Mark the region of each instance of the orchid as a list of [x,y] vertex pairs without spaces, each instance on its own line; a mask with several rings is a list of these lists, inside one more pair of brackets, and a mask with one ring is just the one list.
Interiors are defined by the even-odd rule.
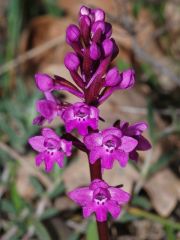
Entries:
[[88,132],[88,127],[90,127],[95,130],[98,126],[98,118],[99,112],[97,108],[91,106],[91,107],[83,103],[76,103],[71,106],[65,109],[63,113],[62,114],[62,119],[64,120],[66,129],[67,132],[71,132],[76,127],[80,135],[86,135]]
[[48,172],[52,170],[54,163],[58,164],[61,169],[64,165],[63,161],[65,156],[70,156],[71,154],[72,146],[72,142],[70,142],[60,138],[52,129],[48,128],[44,128],[43,130],[42,128],[42,135],[38,136],[31,137],[29,140],[29,144],[33,147],[32,148],[38,152],[38,154],[36,157],[36,165],[38,166],[44,161],[46,172]]
[[132,125],[129,125],[129,123],[124,121],[121,121],[119,125],[119,129],[121,129],[123,135],[129,136],[137,140],[138,143],[134,150],[130,152],[129,157],[133,160],[137,161],[139,156],[138,152],[136,151],[145,151],[150,149],[151,148],[151,144],[149,142],[146,138],[142,136],[143,131],[145,131],[148,127],[147,123],[143,122],[138,122]]
[[120,188],[113,187],[109,186],[106,182],[99,179],[94,179],[91,183],[89,187],[86,187],[78,188],[68,193],[69,197],[83,208],[83,216],[86,218],[90,216],[94,211],[97,219],[99,222],[103,222],[107,220],[107,216],[108,212],[116,219],[119,215],[121,211],[121,205],[123,205],[127,203],[130,199],[130,195],[126,192]]
[[[138,156],[137,151],[141,151],[148,150],[151,146],[149,142],[142,136],[143,131],[147,129],[146,123],[142,122],[131,125],[127,122],[122,121],[118,121],[112,126],[103,130],[99,129],[99,121],[106,121],[100,115],[99,106],[107,100],[115,91],[128,89],[134,86],[135,80],[135,73],[133,69],[128,69],[124,71],[120,72],[118,68],[111,65],[113,60],[119,54],[119,49],[115,41],[112,37],[112,28],[111,24],[105,21],[105,14],[103,10],[99,9],[92,9],[85,6],[81,6],[79,14],[79,26],[72,24],[67,27],[66,34],[66,42],[73,50],[65,55],[64,64],[71,76],[73,82],[58,75],[51,76],[46,74],[39,73],[35,75],[35,82],[38,90],[45,96],[36,102],[36,109],[39,115],[34,118],[33,123],[39,125],[43,125],[46,121],[50,123],[57,117],[63,121],[65,126],[65,132],[62,137],[58,136],[51,128],[42,128],[42,135],[31,137],[28,143],[39,153],[36,157],[36,165],[38,166],[44,161],[46,171],[50,172],[56,162],[62,169],[65,156],[70,156],[72,151],[72,145],[80,150],[85,152],[88,156],[91,178],[91,182],[89,186],[75,189],[68,194],[70,198],[82,207],[83,211],[83,216],[86,218],[95,212],[100,240],[104,239],[108,240],[107,227],[107,214],[109,213],[116,219],[119,215],[121,210],[121,206],[127,203],[130,198],[130,194],[118,187],[109,186],[103,179],[103,169],[111,169],[115,160],[118,161],[121,167],[125,167],[129,159],[137,160]],[[57,95],[57,91],[65,91],[76,96],[78,98],[77,102],[65,102]],[[78,139],[77,135],[73,135],[73,130],[77,130],[80,140]]]
[[84,138],[84,142],[86,146],[90,151],[89,159],[91,164],[92,164],[99,159],[101,159],[101,164],[102,168],[111,169],[113,165],[114,160],[118,160],[119,164],[120,163],[121,167],[125,167],[128,161],[130,151],[131,152],[136,147],[138,143],[136,139],[127,136],[123,136],[121,131],[117,128],[113,127],[105,129],[101,132],[97,133],[93,133],[89,135]]

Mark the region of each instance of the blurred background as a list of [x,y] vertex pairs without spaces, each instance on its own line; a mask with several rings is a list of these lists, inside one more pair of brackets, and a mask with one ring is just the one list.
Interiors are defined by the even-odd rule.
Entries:
[[[70,80],[69,74],[63,65],[64,54],[70,49],[65,42],[65,30],[69,23],[77,23],[77,16],[80,6],[84,4],[91,7],[99,7],[105,10],[107,14],[106,19],[113,24],[113,35],[121,50],[114,64],[122,71],[132,66],[136,72],[136,84],[133,89],[122,92],[116,92],[106,103],[101,106],[101,115],[106,121],[101,127],[108,126],[118,119],[127,120],[133,122],[144,120],[148,122],[149,130],[145,136],[151,141],[153,149],[140,155],[140,160],[136,166],[131,162],[126,169],[120,169],[116,164],[112,170],[104,172],[105,179],[112,185],[124,184],[124,189],[133,194],[131,202],[122,212],[121,218],[109,221],[110,233],[113,240],[175,240],[180,239],[180,210],[178,202],[180,198],[179,162],[180,104],[180,67],[180,0],[174,0],[90,0],[0,0],[0,240],[32,240],[98,240],[94,217],[89,220],[82,220],[81,209],[66,197],[66,192],[78,186],[83,186],[89,183],[89,176],[87,159],[82,153],[74,151],[73,157],[67,162],[64,169],[60,169],[56,166],[50,174],[46,174],[43,168],[36,168],[34,161],[35,154],[27,144],[28,137],[39,133],[40,129],[32,124],[32,120],[37,114],[35,108],[35,101],[42,96],[35,87],[34,80],[34,73],[39,72],[62,75]],[[51,125],[61,133],[63,129],[62,123],[57,119]],[[71,102],[75,100],[72,96],[63,93],[61,97]]]

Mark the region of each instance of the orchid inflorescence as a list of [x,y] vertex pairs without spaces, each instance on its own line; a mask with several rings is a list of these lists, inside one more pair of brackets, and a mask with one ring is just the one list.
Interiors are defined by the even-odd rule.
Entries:
[[[43,128],[39,136],[30,137],[29,142],[33,149],[37,151],[36,162],[37,167],[44,162],[46,171],[50,172],[56,162],[61,169],[64,166],[64,156],[70,157],[72,153],[72,146],[74,146],[82,151],[86,152],[89,160],[90,168],[98,161],[100,161],[101,173],[105,169],[111,169],[115,160],[119,161],[120,167],[125,167],[130,159],[136,161],[138,160],[138,151],[143,151],[148,150],[151,146],[149,142],[142,136],[143,131],[147,129],[147,124],[144,122],[139,122],[132,125],[124,121],[116,121],[111,127],[101,130],[98,127],[98,123],[102,119],[98,108],[103,102],[109,98],[114,91],[128,89],[134,85],[135,79],[135,74],[133,68],[119,73],[118,67],[111,67],[111,63],[118,54],[119,50],[115,41],[111,36],[112,32],[112,28],[111,24],[105,21],[105,14],[103,10],[99,9],[92,9],[82,6],[79,13],[79,27],[73,24],[68,27],[66,31],[66,42],[72,47],[73,51],[66,54],[64,64],[69,71],[74,83],[72,83],[62,77],[56,75],[52,77],[48,75],[39,73],[35,75],[35,80],[37,88],[44,94],[44,98],[36,102],[36,109],[39,114],[33,121],[33,124],[42,125],[47,121],[49,123],[58,116],[64,121],[66,133],[61,137],[56,134],[55,131],[49,128]],[[88,217],[95,211],[97,221],[102,222],[106,221],[108,211],[115,218],[119,216],[121,206],[129,201],[130,195],[121,188],[109,186],[103,179],[101,175],[97,178],[92,175],[89,187],[78,188],[70,192],[68,196],[83,208],[83,213],[84,217]],[[68,103],[61,100],[54,94],[54,91],[66,91],[74,95],[80,99],[77,103]],[[70,133],[75,129],[82,138],[82,141]]]

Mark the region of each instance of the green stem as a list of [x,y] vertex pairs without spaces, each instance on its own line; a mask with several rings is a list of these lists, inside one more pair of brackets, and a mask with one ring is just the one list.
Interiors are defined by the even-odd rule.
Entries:
[[171,220],[163,218],[160,217],[156,215],[145,211],[138,208],[131,207],[127,209],[128,213],[130,213],[130,214],[138,217],[142,217],[150,220],[153,221],[157,222],[165,226],[169,226],[174,229],[179,230],[180,230],[180,224]]

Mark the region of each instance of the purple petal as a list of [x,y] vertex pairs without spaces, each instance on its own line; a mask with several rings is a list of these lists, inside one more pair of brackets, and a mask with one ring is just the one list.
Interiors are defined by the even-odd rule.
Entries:
[[148,128],[148,127],[147,123],[143,122],[139,122],[137,123],[136,123],[128,127],[127,134],[131,136],[135,135],[139,135]]
[[98,179],[96,179],[92,181],[89,187],[91,190],[94,190],[98,188],[108,188],[109,186],[104,180]]
[[71,120],[75,121],[74,120],[74,111],[71,105],[70,107],[66,108],[62,115],[62,119],[66,122],[70,121]]
[[124,71],[120,74],[121,78],[121,82],[120,83],[117,87],[117,89],[125,89],[129,88],[133,86],[135,82],[135,73],[133,69],[129,69],[125,71]]
[[142,136],[140,135],[138,136],[136,136],[137,142],[138,140],[137,150],[139,150],[143,151],[148,150],[152,147],[148,140]]
[[93,164],[97,159],[101,158],[101,157],[103,153],[102,147],[97,147],[93,148],[90,152],[89,159],[91,164]]
[[45,153],[41,152],[35,157],[36,165],[36,166],[40,166],[44,159],[44,154]]
[[60,141],[60,140],[59,136],[55,133],[56,132],[49,128],[43,128],[42,131],[42,135],[46,138],[52,138],[58,140],[56,141]]
[[53,162],[57,162],[57,163],[61,169],[62,167],[63,169],[64,163],[64,153],[57,151],[59,152],[54,153],[53,157],[52,158]]
[[90,118],[94,118],[98,120],[99,116],[99,109],[95,107],[91,106],[93,107],[90,107]]
[[36,110],[46,119],[50,121],[52,121],[55,117],[57,114],[57,110],[56,112],[57,106],[57,104],[51,101],[47,100],[38,100],[36,103]]
[[72,155],[71,154],[72,148],[72,142],[71,141],[67,141],[63,139],[61,139],[61,147],[64,153],[68,156]]
[[116,199],[115,201],[109,200],[106,204],[108,210],[111,214],[113,218],[117,218],[119,216],[121,209],[118,205]]
[[103,139],[101,134],[99,133],[93,133],[89,135],[88,135],[84,138],[84,142],[85,144],[88,149],[92,149],[98,146],[101,146],[102,145],[102,141]]
[[45,74],[37,73],[35,76],[35,78],[36,84],[39,90],[45,92],[45,91],[49,91],[53,90],[53,85],[54,87],[53,80],[49,75]]
[[83,188],[78,188],[68,193],[68,195],[73,201],[82,206],[85,206],[92,201],[93,195],[93,191],[88,188],[90,187],[81,187]]
[[127,152],[127,153],[132,151],[137,146],[138,142],[137,140],[131,137],[123,136],[121,139],[121,147],[120,145],[119,149],[125,151],[123,152]]
[[102,156],[101,160],[101,164],[102,168],[109,169],[111,169],[113,167],[114,159],[114,155],[113,154],[104,152],[104,154]]
[[[86,136],[88,133],[88,126],[90,126],[90,123],[92,120],[87,121],[89,122],[80,122],[82,123],[78,122],[77,123],[76,127],[78,132],[81,136]],[[94,124],[91,124],[93,126],[91,126],[94,130]]]
[[119,150],[115,150],[117,151],[114,151],[113,155],[115,160],[116,158],[118,160],[120,165],[122,166],[120,167],[125,167],[127,165],[128,159],[129,158],[128,153],[123,152],[125,151]]
[[108,189],[110,193],[111,197],[111,199],[117,202],[118,202],[119,205],[122,205],[126,203],[130,200],[130,194],[121,189],[122,188],[109,187]]
[[116,86],[120,81],[120,77],[119,72],[117,68],[118,67],[113,67],[115,68],[110,69],[107,74],[105,80],[105,86]]
[[45,138],[42,136],[36,136],[29,138],[28,143],[29,141],[29,143],[32,147],[33,149],[39,152],[43,152],[45,149],[44,144]]
[[64,60],[64,63],[67,69],[71,71],[77,71],[78,68],[80,64],[80,61],[78,57],[75,53],[71,52],[69,53],[67,53]]
[[120,138],[122,135],[121,130],[117,128],[113,127],[109,128],[108,128],[102,131],[103,138],[104,137],[105,137],[109,135],[115,135],[115,136]]
[[70,133],[73,129],[77,128],[77,121],[75,120],[70,120],[66,122],[65,123],[65,127],[67,132]]
[[54,161],[48,156],[46,155],[44,160],[45,168],[46,172],[49,173],[52,169],[54,165]]
[[88,205],[83,207],[83,216],[84,218],[88,218],[94,211],[94,209],[93,204],[88,204]]

